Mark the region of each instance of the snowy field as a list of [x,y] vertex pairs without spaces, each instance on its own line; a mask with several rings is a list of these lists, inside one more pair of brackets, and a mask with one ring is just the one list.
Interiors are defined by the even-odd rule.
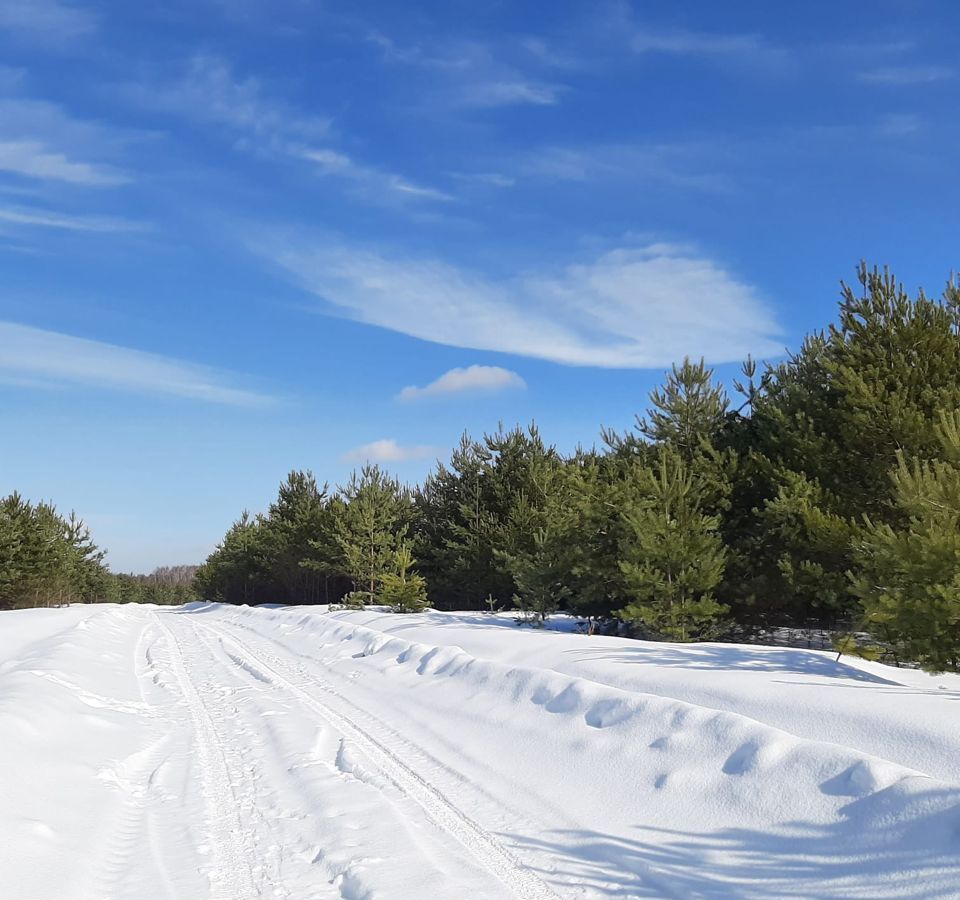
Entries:
[[827,652],[718,644],[685,646],[516,628],[508,617],[223,607],[87,606],[0,613],[0,898],[23,900],[326,898],[409,900],[505,898],[718,897],[809,898],[960,897],[960,679],[835,659]]

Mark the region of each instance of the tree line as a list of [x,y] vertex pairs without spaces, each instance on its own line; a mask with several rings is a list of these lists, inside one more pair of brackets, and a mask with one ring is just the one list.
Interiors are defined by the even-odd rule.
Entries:
[[103,552],[92,541],[89,529],[73,512],[63,517],[52,504],[44,502],[33,504],[15,492],[0,500],[0,609],[21,607],[58,605],[70,602],[91,602],[103,597],[109,578]]
[[69,603],[112,602],[145,602],[178,605],[198,598],[193,582],[198,566],[159,567],[148,575],[111,573],[105,561],[105,552],[94,543],[89,528],[74,512],[63,516],[51,502],[32,503],[16,492],[0,499],[0,609],[64,605]]
[[319,484],[310,472],[292,471],[266,513],[240,516],[196,575],[195,588],[205,598],[234,603],[385,603],[400,611],[423,608],[517,608],[540,620],[558,608],[627,625],[643,636],[681,641],[706,639],[774,626],[819,626],[850,633],[844,648],[868,654],[873,649],[863,633],[885,651],[935,670],[960,670],[960,289],[952,279],[941,297],[910,296],[889,272],[859,266],[857,286],[842,284],[838,321],[806,338],[799,350],[775,366],[745,361],[732,398],[701,360],[675,365],[629,432],[603,431],[601,446],[564,455],[545,442],[534,424],[463,440],[420,486],[406,487],[376,465],[366,465],[338,489]]

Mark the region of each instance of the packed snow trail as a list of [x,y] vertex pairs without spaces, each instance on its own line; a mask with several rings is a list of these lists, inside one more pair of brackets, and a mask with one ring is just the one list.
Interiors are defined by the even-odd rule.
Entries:
[[[0,613],[0,897],[36,900],[178,900],[479,898],[483,900],[589,898],[960,897],[960,781],[933,750],[960,749],[960,677],[906,673],[869,664],[833,664],[827,655],[780,654],[774,671],[767,648],[681,647],[522,631],[481,616],[411,616],[195,605],[181,609],[109,606]],[[782,680],[787,697],[818,690],[784,712],[768,702]],[[865,711],[850,727],[837,726],[853,693]],[[635,663],[645,648],[673,662],[668,671]],[[933,715],[918,724],[912,703]],[[736,659],[736,692],[728,671]]]
[[[483,865],[496,875],[518,900],[554,900],[558,896],[532,872],[517,861],[487,832],[432,785],[418,775],[389,749],[348,718],[313,698],[305,688],[293,682],[279,671],[285,664],[274,656],[269,661],[257,655],[238,639],[201,623],[200,628],[215,634],[225,645],[235,647],[243,656],[233,658],[242,668],[291,693],[301,701],[306,709],[313,712],[352,742],[400,792],[417,802],[437,825],[451,834]],[[306,675],[302,668],[293,677]]]
[[211,881],[215,890],[211,895],[226,900],[254,900],[261,892],[256,888],[250,866],[251,853],[255,848],[244,845],[244,825],[239,816],[238,786],[243,784],[242,774],[228,766],[223,734],[219,733],[209,713],[206,702],[202,699],[185,666],[180,643],[170,628],[156,616],[157,625],[169,642],[171,667],[192,720],[195,744],[202,781],[202,791],[207,803],[207,820],[210,831],[214,865]]

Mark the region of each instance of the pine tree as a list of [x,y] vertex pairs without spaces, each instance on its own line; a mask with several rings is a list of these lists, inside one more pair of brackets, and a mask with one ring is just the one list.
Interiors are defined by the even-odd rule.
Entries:
[[696,364],[685,358],[681,366],[674,365],[663,387],[654,389],[650,396],[651,405],[646,418],[637,416],[637,430],[653,443],[670,445],[689,463],[709,450],[724,423],[730,402],[723,388],[713,383],[713,371],[707,368],[703,359]]
[[942,445],[941,458],[929,461],[910,459],[901,450],[897,455],[897,465],[892,474],[895,504],[904,521],[899,526],[867,520],[867,527],[855,550],[860,569],[853,579],[854,590],[863,605],[866,626],[882,641],[891,644],[900,654],[934,671],[960,671],[960,409],[951,414],[941,413],[935,431]]
[[415,496],[418,513],[416,532],[416,551],[421,571],[428,580],[431,600],[436,605],[457,608],[479,608],[487,595],[507,600],[513,587],[511,577],[494,555],[494,543],[500,512],[496,507],[492,489],[494,456],[483,443],[473,441],[465,433],[452,453],[449,465],[440,463]]
[[933,425],[939,410],[960,407],[960,321],[949,286],[941,302],[920,294],[912,299],[890,273],[860,265],[857,274],[860,291],[843,284],[838,325],[808,337],[797,354],[768,372],[766,388],[755,400],[749,429],[751,488],[740,495],[758,511],[751,525],[749,510],[738,509],[738,535],[731,535],[737,558],[750,558],[753,570],[743,584],[755,596],[760,615],[775,622],[800,621],[811,614],[828,623],[855,620],[859,607],[845,574],[858,564],[851,551],[865,513],[875,522],[895,524],[901,514],[891,502],[889,474],[899,449],[911,457],[930,458],[939,448]]
[[394,568],[381,576],[377,600],[382,603],[391,607],[395,612],[402,613],[420,612],[425,608],[427,595],[425,579],[413,571],[414,561],[408,542],[402,542],[394,554]]
[[333,519],[333,535],[340,552],[343,571],[353,581],[354,591],[372,599],[377,593],[384,576],[394,568],[398,550],[405,541],[414,513],[410,493],[377,466],[368,464],[363,467],[360,474],[354,473],[332,507]]
[[450,467],[441,466],[427,481],[417,501],[421,516],[417,531],[417,551],[430,587],[431,602],[457,607],[482,608],[490,595],[501,605],[509,605],[518,588],[508,561],[511,556],[531,550],[537,525],[519,521],[527,510],[536,516],[548,501],[552,471],[560,468],[561,460],[555,449],[545,445],[535,424],[525,429],[518,427],[485,435],[482,441],[472,442],[465,435],[458,450],[454,452]]
[[215,550],[196,573],[194,581],[197,592],[204,599],[236,604],[249,604],[267,601],[270,597],[271,587],[266,564],[267,557],[263,537],[264,518],[251,516],[247,510],[231,527]]
[[320,488],[311,472],[291,471],[279,489],[278,498],[270,507],[264,523],[263,538],[267,567],[271,577],[283,591],[283,596],[276,596],[275,602],[282,600],[294,603],[316,603],[324,599],[321,585],[328,570],[331,553],[331,526],[326,485]]
[[65,519],[51,503],[31,504],[15,492],[0,501],[0,607],[58,605],[73,602],[90,602],[102,598],[107,586],[107,577],[103,552],[96,547],[85,524],[73,512]]
[[640,625],[649,635],[682,641],[712,636],[727,608],[716,601],[713,592],[723,577],[725,552],[719,533],[719,518],[703,511],[703,493],[687,462],[677,450],[664,445],[660,450],[655,468],[646,471],[642,498],[623,513],[631,531],[622,548],[622,567],[627,587],[635,599],[619,613],[625,620]]

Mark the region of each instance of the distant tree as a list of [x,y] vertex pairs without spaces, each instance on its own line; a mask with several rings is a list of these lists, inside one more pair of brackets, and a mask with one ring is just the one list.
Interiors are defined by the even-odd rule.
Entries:
[[418,513],[415,531],[415,552],[420,562],[419,569],[428,581],[431,600],[435,605],[464,608],[478,608],[487,595],[508,600],[513,587],[511,577],[494,553],[502,512],[495,498],[491,476],[495,465],[493,452],[483,443],[473,441],[465,433],[452,453],[450,464],[439,463],[414,496]]
[[196,573],[194,583],[197,593],[204,599],[239,604],[266,602],[270,591],[270,582],[266,567],[266,556],[262,532],[263,526],[263,517],[253,517],[245,510],[240,518],[233,524],[221,542]]
[[518,591],[510,558],[533,550],[534,533],[526,516],[538,517],[548,501],[552,472],[563,464],[560,455],[543,441],[535,424],[524,429],[519,427],[484,435],[483,441],[471,441],[465,434],[448,467],[440,465],[418,494],[417,553],[423,564],[421,569],[429,583],[432,603],[461,608],[482,608],[489,596],[502,606],[509,605]]
[[332,524],[326,484],[320,489],[311,471],[290,471],[279,489],[277,500],[271,505],[263,523],[261,535],[266,566],[271,581],[276,583],[282,592],[275,599],[293,603],[316,603],[323,599],[323,579],[327,572],[325,565],[329,562]]

